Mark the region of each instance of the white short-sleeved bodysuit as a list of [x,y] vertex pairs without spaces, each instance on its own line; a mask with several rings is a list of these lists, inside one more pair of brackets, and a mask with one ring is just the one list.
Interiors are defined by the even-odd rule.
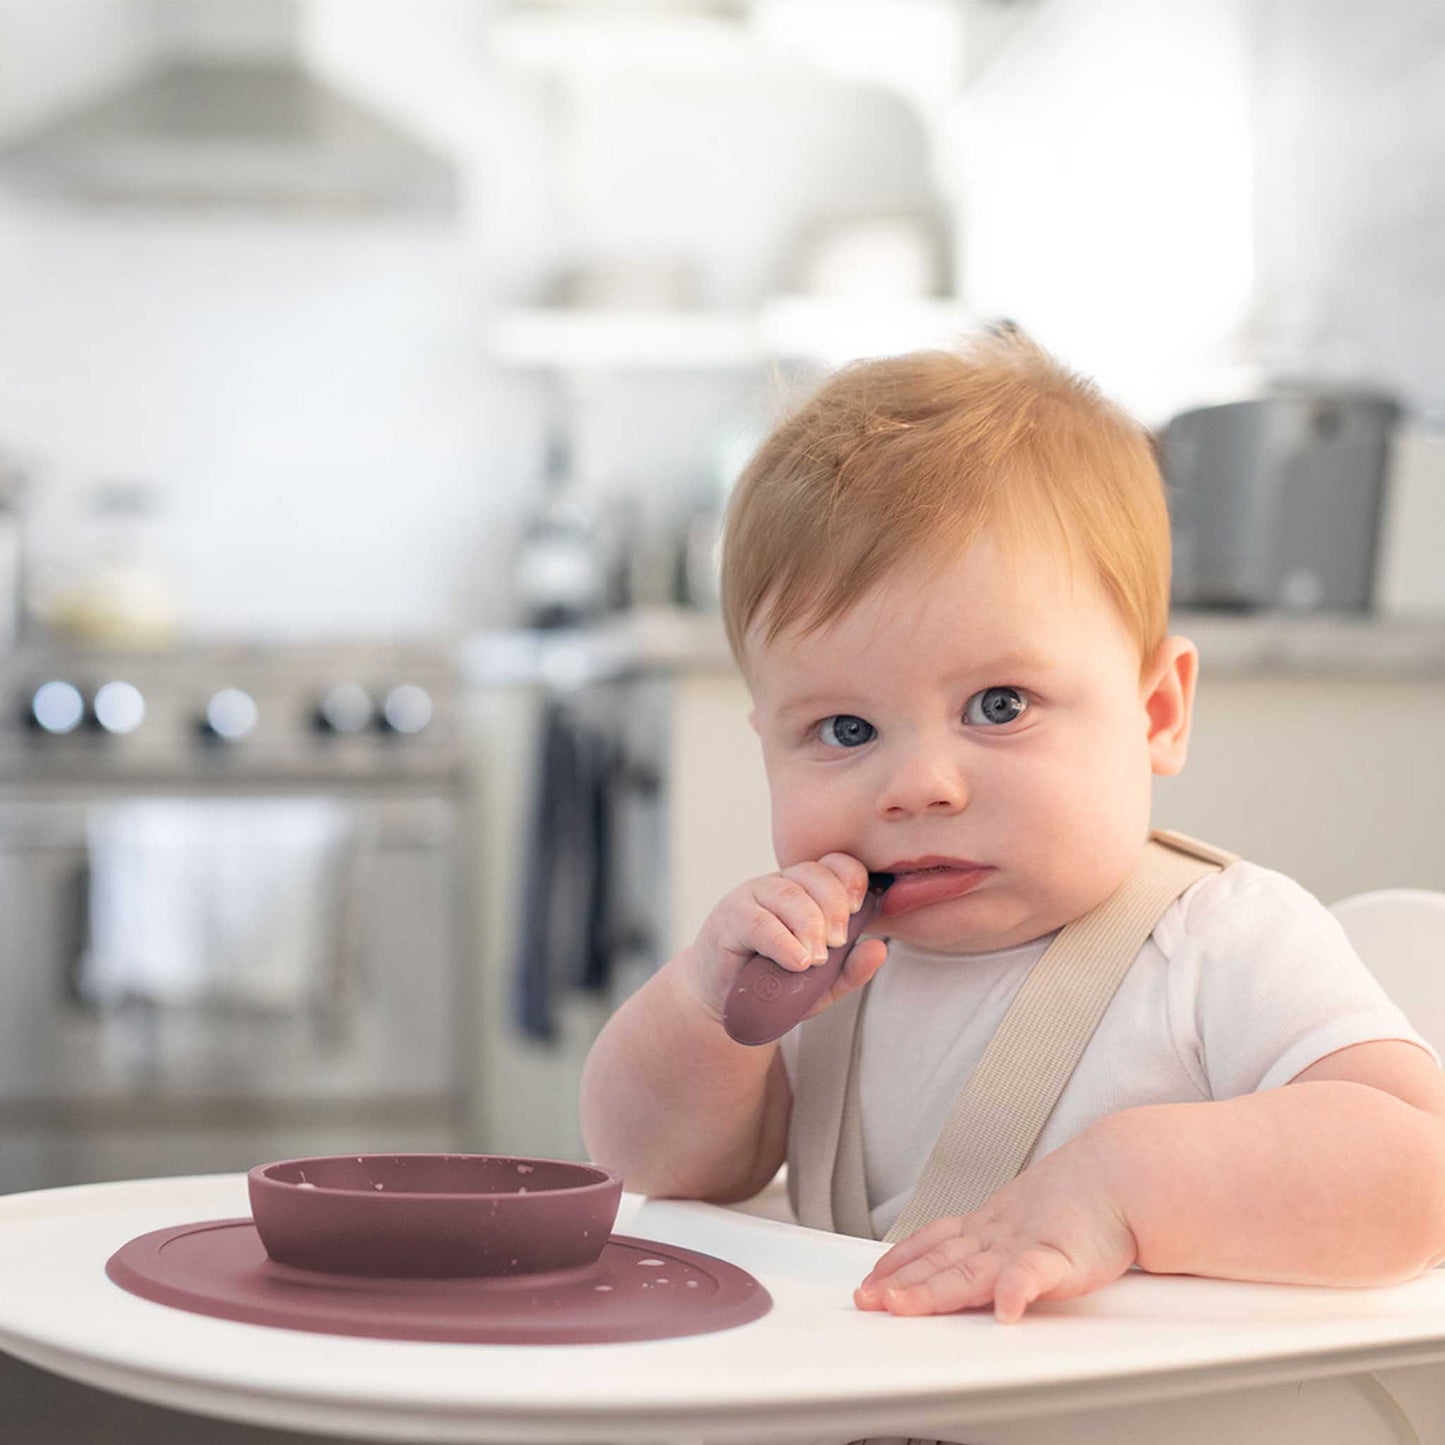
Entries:
[[[1240,861],[1194,885],[1165,912],[1120,986],[1041,1134],[1034,1158],[1057,1148],[1109,1113],[1146,1104],[1219,1100],[1281,1086],[1332,1051],[1370,1040],[1399,1039],[1418,1044],[1439,1060],[1359,959],[1334,916],[1311,894],[1284,874]],[[926,953],[895,940],[873,983],[863,1021],[860,1086],[867,1192],[875,1233],[882,1238],[905,1204],[951,1108],[1031,968],[1055,934],[999,952],[951,955]],[[795,1029],[780,1044],[790,1083],[796,1078],[799,1031]]]

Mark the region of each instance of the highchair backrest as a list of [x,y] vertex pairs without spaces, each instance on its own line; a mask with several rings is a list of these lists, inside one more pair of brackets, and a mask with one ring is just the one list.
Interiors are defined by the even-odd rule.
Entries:
[[1358,954],[1416,1030],[1445,1058],[1445,892],[1419,889],[1382,889],[1354,895],[1330,906]]

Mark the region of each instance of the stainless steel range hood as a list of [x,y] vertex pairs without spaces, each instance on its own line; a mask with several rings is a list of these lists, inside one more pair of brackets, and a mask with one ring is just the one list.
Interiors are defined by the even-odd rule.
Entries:
[[[450,215],[456,206],[457,176],[452,163],[330,84],[306,64],[295,41],[298,12],[293,4],[264,3],[248,12],[253,23],[249,44],[224,46],[197,38],[195,0],[183,11],[171,0],[158,11],[161,40],[156,60],[114,90],[0,147],[0,177],[35,193],[98,205],[215,207],[309,212]],[[255,44],[256,18],[264,22],[266,44]],[[182,15],[191,23],[185,34],[176,22]]]

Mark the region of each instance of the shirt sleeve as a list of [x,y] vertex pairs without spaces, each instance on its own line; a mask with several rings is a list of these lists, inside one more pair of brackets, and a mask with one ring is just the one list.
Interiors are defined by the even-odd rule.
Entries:
[[1438,1064],[1439,1056],[1411,1025],[1353,949],[1340,923],[1318,899],[1286,875],[1242,861],[1194,886],[1161,921],[1154,940],[1168,958],[1174,993],[1193,987],[1194,1008],[1170,1008],[1177,1049],[1199,1071],[1216,1101],[1281,1086],[1330,1053],[1359,1043],[1400,1039],[1423,1047]]

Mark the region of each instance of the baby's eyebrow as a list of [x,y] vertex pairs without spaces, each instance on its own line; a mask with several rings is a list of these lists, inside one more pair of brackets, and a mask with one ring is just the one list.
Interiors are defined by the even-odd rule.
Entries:
[[[1005,685],[1023,675],[1037,674],[1046,671],[1052,664],[1050,659],[1039,653],[1020,650],[1013,650],[969,665],[951,675],[956,678],[989,679],[987,685]],[[789,700],[778,709],[778,716],[787,717],[796,712],[826,707],[835,712],[856,707],[866,711],[870,705],[840,689],[835,692],[816,692]]]
[[1051,659],[1038,653],[1025,651],[1012,651],[989,659],[975,667],[970,667],[970,673],[986,673],[997,678],[1000,683],[1007,682],[1009,673],[1025,673],[1045,671],[1053,664]]
[[817,693],[791,700],[778,710],[780,716],[788,716],[796,712],[816,709],[823,706],[836,707],[840,694]]

